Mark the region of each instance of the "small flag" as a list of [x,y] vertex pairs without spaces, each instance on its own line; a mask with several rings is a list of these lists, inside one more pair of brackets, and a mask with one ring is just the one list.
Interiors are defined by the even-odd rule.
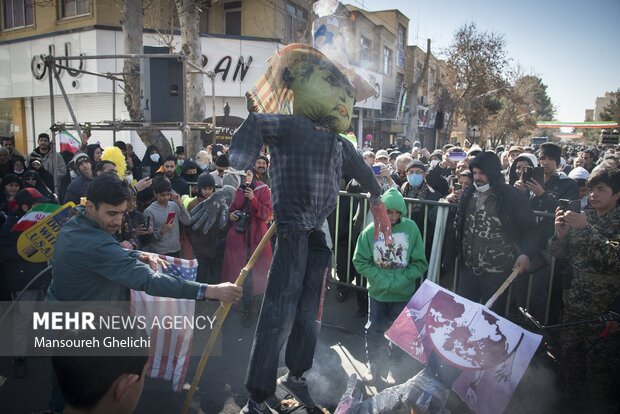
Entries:
[[80,140],[65,130],[61,130],[59,133],[60,143],[60,151],[69,151],[75,154],[80,148],[81,144]]
[[[151,344],[148,373],[152,378],[171,380],[173,389],[178,392],[182,390],[189,364],[193,334],[193,330],[190,326],[183,329],[160,329],[152,321],[157,317],[160,321],[165,316],[183,315],[193,316],[195,308],[195,300],[179,299],[164,297],[154,297],[140,291],[131,290],[131,298],[133,311],[136,316],[144,315],[146,319],[147,334],[149,335]],[[196,279],[198,263],[195,259],[189,260],[160,255],[158,256],[168,263],[168,268],[162,272],[174,277],[192,281]]]
[[12,228],[11,231],[16,232],[22,232],[31,227],[38,222],[42,220],[60,208],[58,204],[45,203],[34,205]]

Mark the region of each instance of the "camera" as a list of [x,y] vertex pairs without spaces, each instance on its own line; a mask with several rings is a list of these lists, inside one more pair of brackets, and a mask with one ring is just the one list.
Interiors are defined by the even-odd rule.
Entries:
[[460,190],[462,189],[462,185],[458,183],[454,183],[453,185],[453,189],[456,191]]
[[238,216],[238,220],[235,223],[235,230],[240,233],[244,233],[245,232],[246,222],[249,217],[249,214],[244,212],[242,212],[238,211],[234,213],[237,218]]

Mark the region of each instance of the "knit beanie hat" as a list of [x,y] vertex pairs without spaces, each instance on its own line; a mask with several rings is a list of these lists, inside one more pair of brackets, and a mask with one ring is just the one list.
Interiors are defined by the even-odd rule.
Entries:
[[540,156],[546,156],[555,160],[558,167],[560,166],[561,162],[561,147],[556,144],[547,142],[540,146]]

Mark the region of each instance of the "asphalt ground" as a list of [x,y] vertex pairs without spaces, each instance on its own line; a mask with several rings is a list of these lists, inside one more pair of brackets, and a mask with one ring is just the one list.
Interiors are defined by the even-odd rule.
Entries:
[[[322,327],[312,369],[306,373],[309,388],[316,402],[330,411],[334,409],[345,390],[350,374],[355,373],[360,377],[365,373],[364,328],[367,319],[357,316],[357,305],[353,294],[344,302],[337,301],[334,288],[326,296]],[[249,395],[243,384],[256,323],[256,316],[248,325],[239,309],[233,307],[224,324],[221,334],[221,351],[210,358],[204,372],[190,412],[197,413],[239,413]],[[39,412],[46,409],[50,383],[50,364],[47,358],[28,358],[28,373],[25,379],[12,379],[12,358],[2,357],[0,361],[0,376],[7,377],[0,389],[0,413],[13,414],[26,414]],[[548,359],[542,354],[534,360],[517,389],[506,412],[511,413],[546,413],[561,412],[558,406],[557,376]],[[170,382],[147,378],[140,402],[135,412],[139,414],[166,413],[180,413],[185,393],[177,393],[172,390]],[[403,354],[389,360],[390,379],[397,383],[403,382],[416,374],[423,366],[407,355]],[[447,405],[452,413],[471,413],[453,392]],[[192,357],[186,381],[190,383],[198,364],[199,357]],[[378,392],[376,387],[362,383],[357,386],[368,397]],[[302,414],[307,411],[302,407],[277,407],[280,411]],[[281,356],[281,373],[285,374],[286,370]]]

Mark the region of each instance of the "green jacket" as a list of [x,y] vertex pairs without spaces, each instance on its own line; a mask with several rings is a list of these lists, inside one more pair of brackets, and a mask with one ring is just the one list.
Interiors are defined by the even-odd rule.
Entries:
[[393,188],[383,194],[382,199],[387,210],[395,209],[401,212],[401,221],[392,227],[392,236],[394,243],[387,248],[383,239],[374,241],[374,223],[367,226],[359,236],[353,258],[353,263],[358,272],[368,279],[368,291],[371,298],[383,302],[395,302],[408,301],[412,296],[415,290],[415,280],[421,277],[428,267],[421,235],[417,225],[411,220],[406,217],[406,208],[404,200],[399,191]]
[[95,223],[86,217],[84,207],[79,206],[77,215],[73,217],[61,228],[56,241],[54,254],[51,261],[53,277],[45,299],[64,301],[121,301],[129,299],[129,289],[143,291],[151,295],[178,298],[196,299],[200,283],[187,281],[153,271],[148,266],[137,259],[138,251],[125,251],[113,236],[103,230]]

